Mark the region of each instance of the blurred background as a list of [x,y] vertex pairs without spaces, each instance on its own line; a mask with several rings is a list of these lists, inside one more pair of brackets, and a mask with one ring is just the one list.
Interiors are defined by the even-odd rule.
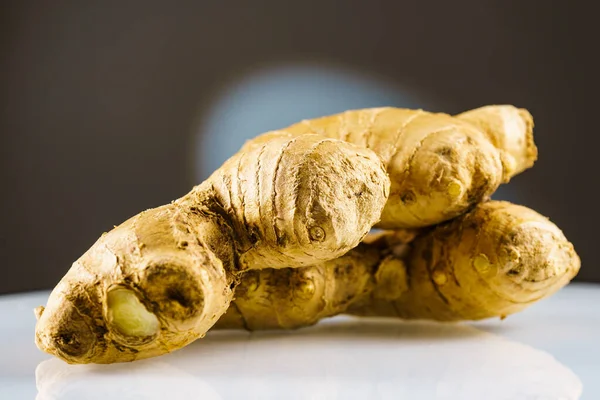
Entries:
[[600,220],[597,191],[600,136],[597,131],[598,79],[596,14],[583,7],[583,2],[468,0],[440,1],[242,1],[22,1],[2,1],[0,21],[0,252],[3,261],[0,294],[53,287],[71,265],[102,233],[143,209],[160,205],[186,193],[232,155],[247,138],[304,119],[356,108],[390,105],[456,113],[486,104],[507,103],[530,109],[536,120],[535,138],[541,154],[536,166],[501,189],[496,197],[523,203],[550,217],[574,243],[584,263],[577,280],[600,282],[595,239]]

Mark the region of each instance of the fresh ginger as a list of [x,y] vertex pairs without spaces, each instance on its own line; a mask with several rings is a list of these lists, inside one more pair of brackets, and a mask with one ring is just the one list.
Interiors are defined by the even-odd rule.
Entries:
[[36,342],[39,348],[72,363],[108,363],[134,360],[163,354],[183,346],[204,335],[226,310],[243,271],[270,266],[300,267],[340,256],[357,245],[379,218],[389,192],[389,180],[380,160],[372,151],[337,140],[310,134],[291,138],[277,136],[231,158],[206,181],[181,198],[167,205],[142,212],[101,237],[71,268],[52,293],[46,307],[37,308]]
[[[515,206],[507,206],[505,211],[491,212],[494,202],[482,204],[501,183],[531,166],[538,155],[532,137],[533,120],[527,111],[510,106],[488,106],[455,116],[394,108],[358,110],[308,121],[254,138],[203,183],[174,203],[142,212],[101,237],[71,268],[51,294],[46,307],[37,308],[36,342],[39,348],[71,363],[109,363],[135,360],[167,353],[200,338],[220,319],[219,326],[242,326],[251,329],[304,326],[340,312],[445,320],[472,319],[507,315],[558,289],[576,272],[579,262],[561,233],[545,219]],[[373,226],[388,229],[407,229],[361,245],[353,251]],[[406,246],[398,246],[397,238],[417,235],[407,259]],[[475,235],[476,231],[486,232],[487,242]],[[224,317],[235,293],[237,299]],[[469,268],[476,259],[479,270]],[[451,254],[453,263],[442,262]],[[517,232],[513,239],[505,230]],[[460,217],[475,206],[475,212]],[[520,266],[505,270],[510,263]]]
[[296,328],[313,324],[322,318],[344,313],[366,316],[397,317],[404,319],[428,319],[442,321],[475,320],[493,317],[506,317],[555,292],[571,280],[579,270],[580,262],[572,246],[557,227],[546,218],[527,208],[506,202],[490,201],[479,205],[472,211],[420,235],[407,244],[393,232],[388,232],[363,243],[340,258],[309,267],[293,269],[266,269],[248,272],[236,289],[235,300],[215,328],[241,328],[251,330]]
[[450,219],[462,214],[491,195],[501,183],[508,182],[511,177],[532,166],[537,157],[537,150],[533,140],[533,119],[526,110],[507,105],[481,107],[455,116],[438,113],[388,107],[350,111],[331,116],[303,121],[284,129],[256,138],[247,145],[247,149],[284,132],[292,137],[299,134],[316,133],[350,142],[359,146],[369,148],[379,155],[387,169],[391,182],[390,196],[377,227],[383,229],[416,228],[433,225]]

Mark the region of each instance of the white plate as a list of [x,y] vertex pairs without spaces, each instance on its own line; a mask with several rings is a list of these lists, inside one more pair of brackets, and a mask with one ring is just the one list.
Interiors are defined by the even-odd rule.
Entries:
[[46,301],[47,292],[0,297],[0,399],[58,399],[168,399],[462,399],[579,399],[597,399],[600,395],[600,286],[572,285],[555,296],[503,321],[493,320],[472,324],[403,323],[399,321],[369,320],[341,317],[329,319],[314,327],[288,332],[215,332],[184,349],[164,357],[132,363],[104,366],[71,366],[38,352],[33,342],[34,318],[32,308]]

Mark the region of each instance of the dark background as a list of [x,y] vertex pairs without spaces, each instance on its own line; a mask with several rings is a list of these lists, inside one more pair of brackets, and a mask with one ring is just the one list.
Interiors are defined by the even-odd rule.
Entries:
[[[263,1],[12,1],[1,2],[0,37],[0,251],[2,263],[1,293],[52,287],[101,233],[143,209],[160,205],[184,194],[223,159],[242,143],[242,139],[262,132],[254,128],[274,129],[298,119],[384,102],[454,113],[490,103],[509,103],[528,108],[535,117],[540,158],[535,168],[514,179],[505,195],[546,214],[563,229],[582,257],[583,267],[577,279],[600,282],[600,270],[596,265],[596,233],[600,218],[596,195],[599,173],[597,14],[580,2],[524,1]],[[232,108],[227,99],[241,90],[248,99]],[[271,76],[279,77],[272,90]],[[285,114],[281,109],[301,111]]]

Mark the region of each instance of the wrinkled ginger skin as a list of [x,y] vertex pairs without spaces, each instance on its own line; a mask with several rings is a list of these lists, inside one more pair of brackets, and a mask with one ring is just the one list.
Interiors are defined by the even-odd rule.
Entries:
[[298,267],[339,257],[357,245],[379,218],[389,192],[389,179],[379,157],[372,152],[341,141],[310,134],[296,137],[274,136],[250,151],[237,153],[206,181],[173,203],[140,213],[104,235],[75,263],[53,291],[46,306],[37,309],[36,342],[39,348],[70,363],[109,363],[129,361],[160,355],[178,349],[203,336],[228,307],[242,272],[270,265]]
[[242,328],[250,331],[269,329],[292,329],[312,325],[323,318],[345,312],[351,304],[362,298],[374,288],[370,273],[379,261],[379,251],[373,247],[362,244],[346,254],[336,259],[312,266],[297,268],[285,268],[279,269],[267,268],[248,272],[243,275],[240,285],[235,289],[235,299],[226,313],[213,328],[220,329]]
[[391,193],[377,227],[383,229],[416,228],[434,225],[458,216],[489,197],[501,183],[508,182],[511,177],[532,166],[537,157],[537,150],[533,141],[533,119],[526,110],[507,105],[499,105],[479,108],[453,117],[446,114],[389,107],[346,111],[340,114],[303,121],[274,133],[268,133],[251,141],[245,148],[255,146],[262,140],[270,140],[271,135],[280,135],[283,131],[291,137],[301,134],[314,133],[343,140],[372,150],[380,156],[390,176],[391,182]]
[[267,142],[268,146],[262,141],[251,149],[241,151],[214,173],[204,185],[215,191],[218,202],[230,215],[240,262],[245,268],[263,268],[267,266],[308,265],[338,257],[355,247],[379,219],[382,204],[387,200],[389,193],[389,179],[381,162],[373,152],[338,140],[310,134],[291,138],[284,134],[273,134]]
[[[47,305],[39,318],[36,328],[36,342],[39,348],[70,363],[111,363],[155,356],[185,345],[203,334],[225,310],[233,294],[229,287],[234,281],[235,265],[227,229],[196,232],[194,228],[202,228],[204,224],[213,225],[209,219],[187,212],[177,203],[142,212],[101,237],[73,266],[53,291]],[[107,298],[112,290],[129,290],[137,296],[147,311],[153,313],[160,322],[160,330],[147,337],[125,336],[110,322]],[[205,244],[206,240],[221,247],[216,249]]]
[[533,140],[533,118],[527,110],[505,105],[503,106],[486,106],[459,114],[457,118],[470,123],[485,132],[495,147],[503,150],[501,155],[508,177],[516,175],[533,166],[537,158],[537,149]]
[[474,210],[446,224],[441,225],[414,241],[407,262],[408,290],[390,304],[377,299],[377,287],[368,305],[349,310],[353,313],[361,315],[395,316],[406,319],[431,319],[443,321],[476,320],[494,317],[503,317],[520,311],[537,301],[551,295],[564,286],[579,272],[580,260],[573,247],[558,227],[545,217],[528,208],[502,201],[490,201],[477,206]]
[[[567,284],[578,273],[580,261],[572,246],[557,227],[545,217],[525,207],[499,201],[491,201],[479,205],[472,211],[448,223],[437,226],[418,236],[409,244],[402,242],[405,236],[390,232],[367,241],[338,259],[319,265],[296,271],[276,270],[259,270],[248,282],[244,277],[242,284],[236,288],[236,301],[214,328],[265,329],[295,328],[315,323],[320,318],[345,313],[364,316],[393,317],[405,319],[426,319],[440,321],[476,320],[494,317],[503,317],[522,310],[537,301],[549,296]],[[286,286],[271,286],[271,282],[278,282],[286,274],[300,274],[312,277],[314,287],[322,287],[314,297],[304,298],[292,295],[297,289],[292,281]],[[346,302],[337,307],[322,306],[333,299],[321,294],[335,292],[344,287]],[[334,268],[346,269],[352,273],[336,276]],[[329,274],[321,275],[322,270],[328,270]],[[318,312],[309,314],[314,308]],[[250,284],[259,281],[261,285]],[[322,277],[319,282],[314,277]]]

